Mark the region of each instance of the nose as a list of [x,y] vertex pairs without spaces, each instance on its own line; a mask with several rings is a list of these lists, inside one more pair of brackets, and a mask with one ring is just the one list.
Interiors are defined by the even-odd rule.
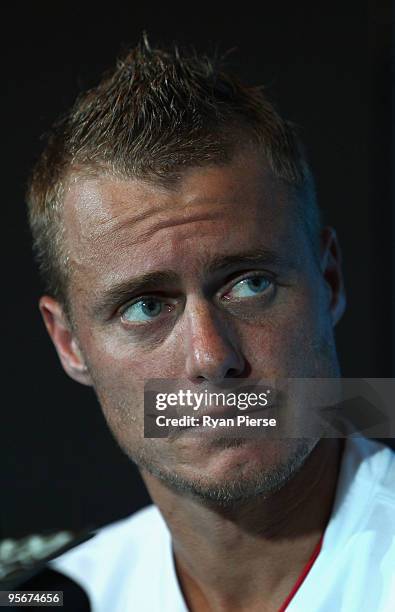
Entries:
[[204,380],[211,382],[219,381],[228,377],[240,377],[245,375],[247,364],[240,348],[239,343],[234,332],[222,313],[216,312],[213,306],[206,302],[197,304],[192,308],[189,314],[185,339],[186,359],[186,375],[189,380],[195,383]]

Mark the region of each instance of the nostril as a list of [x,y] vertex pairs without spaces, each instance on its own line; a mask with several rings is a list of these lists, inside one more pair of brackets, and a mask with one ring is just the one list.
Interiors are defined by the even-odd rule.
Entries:
[[226,373],[225,378],[246,378],[250,375],[252,370],[250,365],[244,358],[244,367],[240,368],[241,369],[235,368],[229,368],[228,372]]
[[231,368],[227,373],[225,377],[227,378],[231,378],[240,377],[241,375],[241,373],[236,369]]

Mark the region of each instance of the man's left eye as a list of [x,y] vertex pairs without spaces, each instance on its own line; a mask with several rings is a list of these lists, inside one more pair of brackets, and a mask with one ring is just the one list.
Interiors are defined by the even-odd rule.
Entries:
[[266,276],[258,275],[256,276],[250,277],[237,282],[226,294],[224,297],[227,299],[234,298],[244,298],[253,297],[257,295],[261,294],[267,290],[272,284],[270,280]]

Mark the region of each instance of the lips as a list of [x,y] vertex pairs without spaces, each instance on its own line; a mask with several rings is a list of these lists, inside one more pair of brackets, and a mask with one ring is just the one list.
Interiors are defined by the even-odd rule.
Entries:
[[[275,410],[278,407],[276,403],[271,403],[265,406],[252,406],[244,410],[240,410],[237,406],[231,406],[221,405],[209,407],[205,410],[196,411],[195,415],[201,418],[204,416],[212,417],[213,419],[230,418],[236,419],[239,415],[257,416],[259,414],[265,417],[268,417],[267,412]],[[199,427],[193,427],[189,425],[183,427],[178,427],[174,428],[180,433],[187,430],[193,430],[201,434],[203,428]],[[210,435],[210,430],[207,430],[207,434]],[[274,416],[272,413],[270,416]]]
[[[144,424],[146,437],[177,437],[183,433],[194,431],[200,435],[203,418],[208,417],[204,424],[204,431],[211,418],[215,421],[229,419],[236,421],[240,415],[255,417],[260,413],[265,419],[279,401],[279,396],[271,381],[238,379],[226,379],[217,384],[213,382],[191,386],[187,381],[181,380],[154,381],[154,385],[146,391],[144,406]],[[221,427],[227,428],[227,423],[220,423]],[[161,416],[160,422],[156,419]]]

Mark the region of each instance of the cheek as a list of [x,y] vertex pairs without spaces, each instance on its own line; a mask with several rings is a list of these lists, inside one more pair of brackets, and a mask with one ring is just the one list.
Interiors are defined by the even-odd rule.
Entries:
[[140,448],[143,443],[144,421],[144,384],[146,380],[165,377],[172,378],[179,378],[170,369],[173,365],[175,352],[172,358],[168,350],[163,347],[153,351],[135,348],[124,334],[119,338],[117,333],[105,332],[80,325],[86,332],[79,335],[82,349],[92,378],[93,386],[107,422],[110,428],[121,447],[128,451]]
[[311,377],[319,375],[323,377],[331,376],[336,359],[332,329],[330,320],[322,306],[319,294],[312,289],[306,288],[304,292],[295,293],[289,292],[286,298],[272,310],[270,314],[263,319],[261,324],[253,327],[246,326],[243,331],[242,338],[246,356],[250,361],[252,368],[252,377],[284,378]]
[[163,364],[168,365],[169,359],[165,356],[166,351],[149,349],[145,348],[129,337],[127,332],[113,327],[95,329],[91,326],[80,326],[84,331],[79,336],[82,350],[91,370],[93,370],[103,386],[110,388],[125,386],[136,390],[143,389],[145,379],[163,376]]

